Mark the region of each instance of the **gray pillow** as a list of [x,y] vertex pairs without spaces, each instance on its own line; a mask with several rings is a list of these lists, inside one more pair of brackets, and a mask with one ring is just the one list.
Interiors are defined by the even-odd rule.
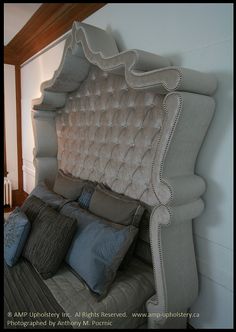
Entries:
[[93,292],[98,295],[98,299],[101,300],[107,293],[115,277],[118,269],[129,248],[133,242],[138,231],[136,227],[132,226],[125,226],[112,223],[104,220],[76,206],[76,203],[68,203],[62,208],[61,212],[76,218],[78,223],[77,231],[73,239],[70,247],[66,256],[66,261],[77,274],[83,279],[90,289]]
[[59,195],[52,190],[48,188],[48,186],[43,182],[41,182],[34,188],[27,199],[31,196],[35,196],[39,198],[47,204],[55,209],[59,210],[64,204],[68,202],[68,199],[66,199],[60,195]]
[[27,197],[27,198],[24,202],[21,207],[21,210],[24,212],[31,223],[35,220],[41,209],[46,207],[46,203],[39,198],[33,195],[31,195]]
[[54,192],[66,198],[74,200],[78,198],[82,191],[83,187],[85,183],[82,179],[74,177],[71,175],[67,175],[61,170],[59,170],[53,188]]
[[64,258],[70,245],[77,226],[76,220],[74,220],[61,214],[50,207],[45,207],[45,209],[41,210],[36,219],[32,225],[31,231],[23,251],[23,256],[28,259],[31,263],[42,276],[45,280],[55,274]]
[[107,220],[100,217],[98,217],[93,214],[86,209],[81,208],[81,207],[79,203],[75,201],[71,201],[66,204],[61,208],[60,213],[64,215],[73,219],[76,219],[78,223],[80,223],[82,219],[83,222],[89,222],[94,221],[94,218],[97,218],[97,220],[113,227],[117,229],[122,229],[125,227],[122,225],[113,223],[113,222]]
[[102,185],[98,185],[95,190],[91,198],[89,206],[89,211],[96,215],[109,220],[115,223],[126,225],[133,225],[137,227],[139,224],[144,211],[144,207],[140,203],[139,201],[130,198],[124,195],[119,194],[107,189]]

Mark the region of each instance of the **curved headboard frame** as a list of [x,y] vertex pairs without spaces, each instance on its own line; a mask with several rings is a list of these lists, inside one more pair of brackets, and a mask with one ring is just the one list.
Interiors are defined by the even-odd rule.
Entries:
[[[206,191],[206,184],[202,177],[193,173],[197,155],[213,115],[215,104],[214,100],[210,97],[182,92],[174,92],[166,95],[163,106],[167,113],[171,114],[173,126],[170,126],[168,142],[165,146],[164,154],[158,156],[156,162],[160,164],[159,183],[166,186],[162,193],[161,204],[156,206],[152,211],[150,222],[150,235],[156,288],[160,291],[147,302],[148,312],[156,312],[164,316],[159,315],[159,319],[149,319],[149,328],[179,328],[185,326],[186,319],[166,319],[165,312],[185,312],[189,308],[196,298],[198,293],[198,280],[192,236],[192,220],[200,215],[204,209],[204,203],[200,197]],[[154,178],[158,176],[153,173]]]
[[[88,78],[91,70],[94,65],[110,75],[118,75],[124,78],[128,88],[134,91],[163,95],[164,99],[161,108],[164,113],[161,129],[154,143],[154,148],[150,160],[151,166],[146,188],[151,198],[145,197],[145,201],[151,208],[150,231],[150,241],[153,260],[156,294],[147,303],[147,310],[152,313],[160,313],[180,311],[186,311],[192,304],[197,295],[197,274],[192,236],[192,225],[191,220],[199,215],[205,209],[201,196],[206,188],[205,182],[200,176],[195,174],[195,162],[213,115],[215,104],[213,98],[209,97],[215,91],[217,83],[214,76],[185,68],[171,66],[168,59],[139,50],[130,50],[119,53],[114,39],[105,31],[83,23],[74,22],[71,34],[66,41],[61,63],[51,80],[44,82],[41,86],[42,97],[33,101],[32,120],[35,140],[34,161],[36,172],[36,183],[46,179],[53,185],[58,167],[58,141],[56,123],[57,115],[64,111],[67,117],[68,113],[66,108],[68,98],[73,91],[79,91]],[[156,316],[149,319],[149,328],[167,327],[174,322],[164,316]],[[134,198],[139,198],[132,192]]]
[[[180,67],[170,66],[170,61],[164,57],[139,50],[130,50],[119,52],[116,46],[114,39],[105,31],[84,23],[74,22],[71,34],[67,37],[61,62],[59,68],[55,71],[52,79],[41,84],[41,98],[33,100],[33,109],[48,110],[48,108],[55,110],[64,106],[67,92],[76,90],[87,75],[91,63],[96,65],[103,70],[112,73],[124,75],[129,86],[135,89],[154,89],[156,93],[165,94],[172,91],[183,91],[209,95],[213,94],[216,88],[217,84],[216,78],[211,74],[206,74],[198,71]],[[79,71],[73,69],[80,67]]]

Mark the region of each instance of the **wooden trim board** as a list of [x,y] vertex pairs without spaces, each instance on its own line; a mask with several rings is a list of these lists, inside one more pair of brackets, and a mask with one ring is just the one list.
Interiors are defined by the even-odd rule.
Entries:
[[18,189],[19,191],[23,191],[23,172],[22,168],[23,164],[22,157],[22,136],[21,115],[21,77],[20,66],[16,64],[15,69],[15,77],[16,97],[16,120],[17,140],[17,150],[18,170]]

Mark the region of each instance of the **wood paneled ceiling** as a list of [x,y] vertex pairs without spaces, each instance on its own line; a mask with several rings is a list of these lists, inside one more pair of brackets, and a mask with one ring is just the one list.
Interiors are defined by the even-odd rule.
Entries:
[[19,65],[23,63],[38,52],[65,33],[70,30],[74,21],[82,21],[99,9],[103,7],[107,3],[43,3],[26,24],[14,38],[4,48],[4,63],[8,64]]

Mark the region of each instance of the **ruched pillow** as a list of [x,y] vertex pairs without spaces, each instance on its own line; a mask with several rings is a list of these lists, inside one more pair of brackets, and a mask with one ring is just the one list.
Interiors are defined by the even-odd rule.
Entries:
[[22,255],[31,262],[31,263],[41,275],[45,279],[46,279],[54,275],[65,257],[77,227],[76,219],[74,220],[61,214],[52,208],[47,206],[45,209],[41,210],[36,219],[32,225],[31,231],[23,251]]

